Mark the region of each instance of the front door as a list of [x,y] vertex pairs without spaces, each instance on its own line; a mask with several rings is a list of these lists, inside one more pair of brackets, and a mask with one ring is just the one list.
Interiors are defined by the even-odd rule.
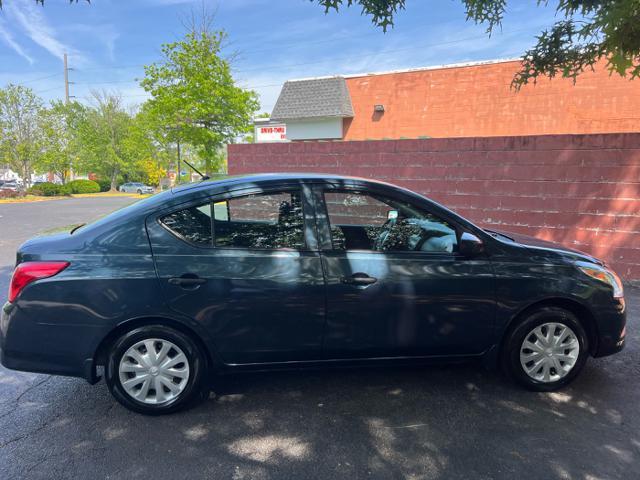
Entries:
[[327,326],[324,343],[325,358],[358,358],[479,354],[490,346],[495,309],[494,292],[494,278],[490,262],[487,257],[465,258],[456,253],[461,231],[452,221],[439,217],[428,210],[428,201],[423,205],[369,191],[339,187],[316,189],[316,198],[324,212],[318,216],[319,228],[323,228],[323,260],[327,284]]
[[325,316],[324,285],[321,259],[316,246],[313,216],[307,188],[299,185],[294,188],[250,192],[244,191],[206,199],[164,213],[147,221],[157,272],[165,301],[171,309],[192,319],[205,328],[222,360],[228,364],[241,364],[319,359]]

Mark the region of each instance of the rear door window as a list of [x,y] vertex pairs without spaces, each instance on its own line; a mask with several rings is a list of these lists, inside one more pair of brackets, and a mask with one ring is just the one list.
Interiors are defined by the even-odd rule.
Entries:
[[304,218],[300,190],[293,191],[255,194],[234,198],[214,204],[214,226],[215,246],[220,247],[255,248],[260,249],[303,249],[305,245],[304,236]]
[[213,246],[222,248],[273,249],[305,249],[304,230],[304,216],[300,190],[293,190],[246,195],[222,201],[209,202],[174,212],[161,218],[161,223],[180,238],[198,246]]
[[213,246],[212,232],[211,211],[211,202],[207,203],[178,211],[165,216],[161,220],[162,224],[175,234],[190,243],[200,246]]

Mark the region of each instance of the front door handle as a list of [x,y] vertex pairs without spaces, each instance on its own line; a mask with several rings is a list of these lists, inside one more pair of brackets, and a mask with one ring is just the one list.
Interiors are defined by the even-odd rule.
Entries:
[[179,277],[172,277],[168,279],[168,282],[173,285],[177,285],[186,288],[195,288],[203,284],[208,280],[199,277],[193,274],[185,274]]
[[369,275],[365,273],[357,272],[352,275],[347,277],[343,277],[342,283],[346,284],[364,286],[370,285],[376,283],[378,279]]

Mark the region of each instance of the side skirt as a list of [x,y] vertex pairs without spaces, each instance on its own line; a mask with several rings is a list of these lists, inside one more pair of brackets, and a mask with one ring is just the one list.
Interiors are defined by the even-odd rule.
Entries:
[[471,362],[480,360],[485,366],[490,367],[491,363],[497,363],[494,353],[497,349],[494,345],[481,354],[471,355],[445,355],[410,357],[380,357],[356,359],[333,359],[302,361],[236,364],[226,364],[216,373],[225,374],[231,374],[241,372],[248,372],[282,370],[313,369],[348,368],[379,366],[407,366],[460,363]]

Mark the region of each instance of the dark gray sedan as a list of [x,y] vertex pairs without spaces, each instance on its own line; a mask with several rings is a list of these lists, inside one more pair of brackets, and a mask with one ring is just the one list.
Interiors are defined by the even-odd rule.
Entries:
[[84,377],[93,384],[103,375],[115,398],[133,411],[154,414],[173,412],[206,395],[216,375],[240,370],[372,363],[482,360],[486,366],[503,368],[507,375],[531,390],[546,391],[562,388],[576,377],[589,357],[607,356],[622,349],[625,341],[625,304],[621,282],[614,272],[594,257],[529,237],[483,230],[447,209],[419,195],[388,184],[355,178],[303,174],[250,176],[187,185],[148,198],[71,232],[32,239],[21,246],[0,325],[1,362],[11,369]]

